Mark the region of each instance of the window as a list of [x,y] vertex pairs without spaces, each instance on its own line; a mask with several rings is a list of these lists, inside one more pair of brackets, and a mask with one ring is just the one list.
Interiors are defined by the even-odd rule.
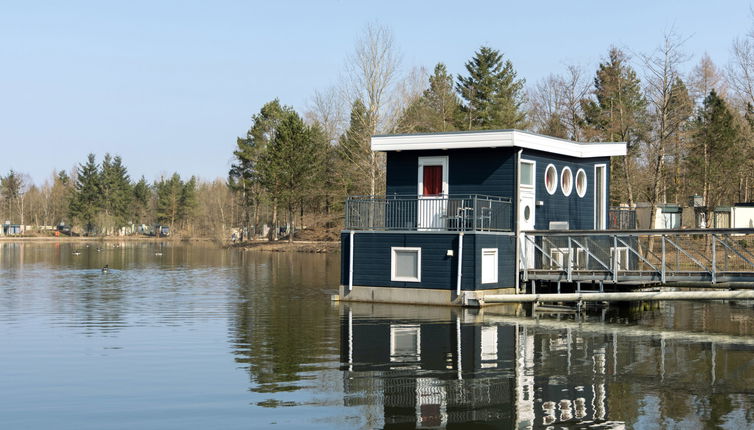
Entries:
[[482,248],[482,261],[481,265],[482,277],[481,284],[493,283],[498,283],[498,249],[494,248]]
[[552,195],[556,192],[557,186],[557,172],[555,166],[550,163],[545,170],[544,183],[545,181],[545,187],[548,193]]
[[520,179],[520,185],[525,186],[534,187],[534,173],[535,167],[534,162],[530,161],[521,160],[520,165],[520,169],[519,173]]
[[564,167],[561,172],[561,189],[564,195],[568,196],[571,194],[573,186],[573,177],[571,169],[568,167]]
[[394,325],[390,324],[390,361],[399,363],[404,362],[416,362],[420,361],[421,353],[421,334],[419,325],[399,324]]
[[576,176],[576,191],[579,197],[582,198],[585,196],[587,189],[587,179],[585,171],[582,169],[578,169]]
[[406,282],[420,282],[421,276],[421,248],[391,247],[391,281]]

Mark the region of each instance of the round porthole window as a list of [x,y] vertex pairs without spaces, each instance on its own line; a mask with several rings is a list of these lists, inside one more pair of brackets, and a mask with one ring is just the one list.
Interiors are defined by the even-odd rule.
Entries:
[[564,167],[561,173],[561,189],[564,195],[568,196],[571,194],[573,186],[573,177],[571,169],[568,167]]
[[524,220],[528,221],[530,219],[531,213],[531,209],[529,205],[526,205],[524,209]]
[[579,197],[584,197],[586,193],[587,189],[587,180],[585,171],[582,169],[578,169],[576,176],[576,191]]
[[555,194],[557,187],[557,171],[554,165],[549,164],[545,170],[544,179],[545,184],[545,188],[550,195]]

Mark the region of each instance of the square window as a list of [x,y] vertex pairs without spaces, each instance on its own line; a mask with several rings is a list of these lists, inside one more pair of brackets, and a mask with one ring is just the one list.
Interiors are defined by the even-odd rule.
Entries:
[[420,282],[421,274],[421,248],[391,247],[391,280],[402,282]]
[[481,284],[492,283],[498,283],[498,249],[494,248],[483,248],[482,251],[482,261],[481,263],[482,277]]

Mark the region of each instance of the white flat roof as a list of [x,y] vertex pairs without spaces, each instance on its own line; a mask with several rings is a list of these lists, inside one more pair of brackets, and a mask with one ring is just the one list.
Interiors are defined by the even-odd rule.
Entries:
[[536,150],[550,153],[583,158],[617,156],[626,156],[626,144],[622,142],[611,142],[585,143],[556,138],[518,130],[491,130],[489,131],[478,131],[414,134],[392,135],[381,135],[373,136],[371,140],[371,147],[373,151],[392,151],[415,150],[448,149],[513,147]]

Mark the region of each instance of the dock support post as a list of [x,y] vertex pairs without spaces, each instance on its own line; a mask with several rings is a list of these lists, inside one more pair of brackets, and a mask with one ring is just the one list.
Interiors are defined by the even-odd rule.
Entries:
[[711,235],[712,239],[712,252],[711,283],[714,284],[716,283],[716,236],[717,235],[713,234]]
[[666,284],[666,240],[665,242],[666,236],[662,234],[661,239],[661,284]]
[[355,231],[350,231],[349,246],[349,276],[348,291],[351,292],[353,287],[353,283],[354,263],[353,259],[354,257],[354,245]]
[[561,292],[561,281],[557,281],[557,293],[560,294]]
[[613,235],[613,250],[612,255],[613,279],[613,283],[617,284],[618,280],[618,269],[619,267],[618,262],[617,239],[617,235]]
[[463,241],[464,233],[460,231],[458,241],[458,253],[457,276],[457,284],[456,289],[457,297],[460,297],[461,293],[462,279],[462,268],[463,246]]
[[571,260],[572,256],[571,251],[572,244],[572,240],[570,236],[568,238],[568,247],[566,263],[567,265],[567,280],[568,282],[572,282],[572,269],[573,265]]

